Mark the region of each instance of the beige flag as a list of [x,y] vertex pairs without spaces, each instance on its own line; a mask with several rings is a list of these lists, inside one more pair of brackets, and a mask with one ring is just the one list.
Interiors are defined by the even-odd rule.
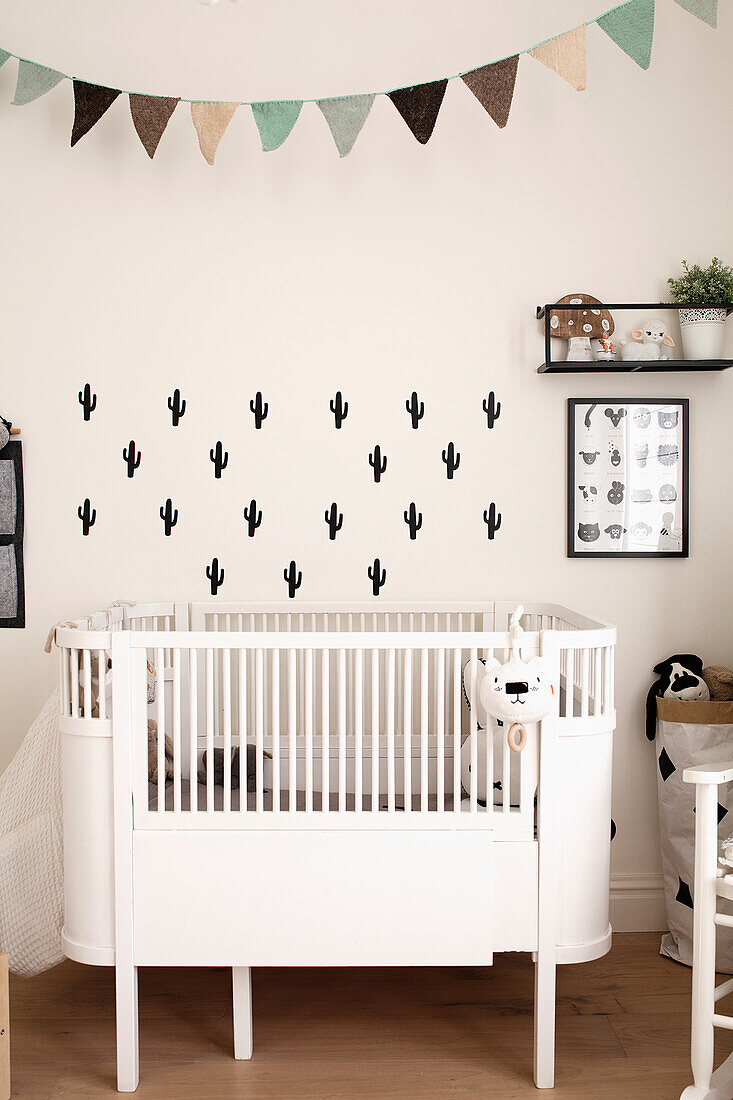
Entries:
[[528,53],[557,73],[579,91],[586,90],[586,25],[582,24],[576,28],[539,45]]
[[213,166],[217,148],[239,104],[235,102],[191,102],[191,112],[193,123],[197,132],[201,152],[209,164]]

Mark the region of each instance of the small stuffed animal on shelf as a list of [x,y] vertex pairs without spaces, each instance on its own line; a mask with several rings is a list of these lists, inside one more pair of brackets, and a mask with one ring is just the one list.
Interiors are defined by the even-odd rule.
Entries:
[[667,324],[661,320],[655,324],[645,323],[642,329],[631,330],[632,342],[621,340],[621,356],[623,361],[634,360],[642,361],[665,360],[669,359],[668,354],[662,354],[663,347],[675,347],[675,341],[669,336]]
[[711,701],[733,701],[733,671],[725,666],[718,665],[704,667],[702,677],[708,687]]
[[709,701],[710,691],[703,677],[703,661],[699,656],[690,654],[675,654],[653,667],[658,678],[649,689],[646,704],[646,735],[648,740],[654,741],[656,733],[656,698],[675,699],[679,701]]
[[[602,303],[592,295],[580,293],[564,295],[551,309],[549,326],[552,337],[568,341],[567,359],[573,361],[593,361],[592,339],[609,338],[614,333],[614,323],[610,312],[602,307]],[[557,308],[568,305],[585,308],[565,309]]]

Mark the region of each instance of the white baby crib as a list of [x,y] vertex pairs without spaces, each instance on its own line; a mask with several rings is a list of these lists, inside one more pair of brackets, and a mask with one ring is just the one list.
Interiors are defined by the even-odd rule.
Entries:
[[[509,657],[511,603],[333,606],[214,603],[119,606],[55,631],[60,657],[65,847],[65,953],[80,962],[116,966],[118,1089],[133,1092],[138,1082],[137,967],[149,965],[232,966],[235,1058],[252,1056],[251,966],[488,965],[496,951],[531,951],[535,964],[535,1083],[553,1087],[555,965],[598,958],[610,948],[609,867],[615,628],[552,605],[532,605],[523,616],[522,656],[543,655],[558,686],[552,714],[529,729],[523,752],[511,752],[502,728],[492,730],[493,751],[485,752],[485,804],[479,800],[478,756],[473,755],[468,792],[461,785],[460,748],[477,723],[465,703],[461,669],[471,657]],[[226,762],[220,785],[209,766],[201,783],[202,753],[256,745],[256,789],[247,795],[244,761],[239,789]],[[148,783],[148,726],[151,716],[173,741],[173,777],[166,782],[163,738],[157,743],[158,783]],[[157,667],[156,699],[147,703],[147,660]]]

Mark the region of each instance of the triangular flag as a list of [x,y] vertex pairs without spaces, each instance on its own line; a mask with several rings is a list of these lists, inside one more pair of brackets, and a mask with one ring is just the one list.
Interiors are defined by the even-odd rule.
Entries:
[[417,140],[422,144],[426,144],[432,135],[447,86],[447,79],[440,80],[399,89],[388,93],[390,98]]
[[675,0],[679,5],[689,12],[710,25],[713,28],[717,27],[717,0]]
[[121,91],[92,84],[76,79],[73,82],[75,105],[75,115],[70,143],[72,147],[95,125],[119,95]]
[[341,157],[346,156],[351,150],[370,112],[375,98],[375,94],[363,94],[316,101],[327,122]]
[[584,23],[580,26],[541,44],[529,51],[530,55],[554,71],[579,91],[586,90],[586,28]]
[[598,25],[623,51],[643,69],[648,69],[650,64],[654,26],[655,0],[629,0],[629,2],[618,7],[597,19]]
[[12,56],[13,56],[10,52],[0,49],[0,67]]
[[519,57],[516,55],[463,74],[462,79],[500,128],[506,127],[513,96],[517,72]]
[[278,148],[288,137],[301,111],[302,101],[298,100],[280,101],[253,103],[252,109],[260,135],[263,151],[272,151]]
[[192,120],[196,130],[201,151],[209,165],[213,165],[218,146],[239,104],[235,102],[191,102],[191,109]]
[[129,97],[130,109],[133,123],[143,146],[151,159],[153,158],[166,127],[179,101],[177,98],[142,95],[130,93]]
[[19,64],[15,94],[12,105],[25,105],[32,102],[47,93],[65,78],[65,74],[28,61],[20,60]]

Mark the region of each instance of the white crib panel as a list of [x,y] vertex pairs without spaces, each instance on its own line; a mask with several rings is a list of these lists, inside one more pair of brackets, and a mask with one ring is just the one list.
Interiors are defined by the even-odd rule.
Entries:
[[[196,832],[187,835],[137,830],[133,837],[134,893],[134,959],[136,965],[277,966],[489,965],[493,958],[495,910],[492,837],[488,829],[459,832],[446,828],[429,832],[342,831],[264,830],[252,834]],[[466,901],[466,883],[471,882],[470,903]],[[216,913],[216,928],[212,935],[212,913]]]

